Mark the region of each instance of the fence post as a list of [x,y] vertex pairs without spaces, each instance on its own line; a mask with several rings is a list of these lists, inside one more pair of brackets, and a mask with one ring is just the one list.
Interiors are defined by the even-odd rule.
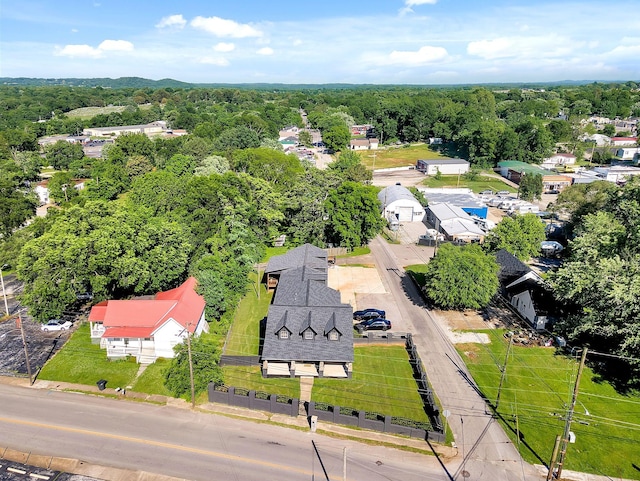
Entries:
[[255,397],[256,393],[255,390],[250,390],[248,394],[248,398],[249,406],[250,409],[253,409],[255,405],[254,400],[255,402]]

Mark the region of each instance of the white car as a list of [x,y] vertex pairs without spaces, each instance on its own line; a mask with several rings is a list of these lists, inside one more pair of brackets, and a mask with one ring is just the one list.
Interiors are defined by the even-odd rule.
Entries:
[[420,235],[419,238],[420,240],[431,241],[437,240],[437,241],[441,242],[445,240],[444,235],[440,233],[434,229],[427,229],[425,235]]
[[58,319],[51,319],[45,324],[41,325],[41,330],[46,332],[51,331],[56,331],[65,330],[69,329],[72,325],[71,321],[66,321]]

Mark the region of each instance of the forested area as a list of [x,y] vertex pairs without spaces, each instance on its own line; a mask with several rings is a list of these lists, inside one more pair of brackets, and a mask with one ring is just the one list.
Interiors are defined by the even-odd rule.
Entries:
[[[579,137],[595,127],[579,123],[590,115],[624,118],[640,114],[640,94],[637,83],[599,84],[528,89],[490,90],[484,87],[448,88],[392,87],[289,90],[257,90],[234,88],[111,88],[0,86],[0,262],[14,268],[25,282],[24,302],[37,319],[53,318],[74,304],[78,292],[92,291],[96,300],[152,293],[172,287],[189,275],[196,275],[207,302],[208,318],[223,323],[247,288],[247,277],[275,237],[285,234],[291,247],[307,242],[323,247],[329,244],[351,248],[365,244],[383,228],[375,188],[368,184],[372,175],[360,164],[358,155],[347,151],[351,124],[371,124],[382,145],[443,139],[443,153],[467,158],[476,167],[493,167],[501,159],[539,163],[559,145],[580,158],[586,146]],[[575,238],[570,245],[570,259],[551,280],[560,297],[575,308],[561,327],[576,342],[625,356],[638,357],[639,347],[637,287],[640,186],[632,182],[626,187],[607,186],[571,188],[560,196],[558,206],[573,215]],[[189,135],[151,139],[141,134],[123,136],[104,148],[102,159],[86,158],[78,146],[62,141],[41,149],[36,140],[45,135],[78,133],[87,127],[140,124],[163,119],[173,129],[186,129]],[[337,160],[325,171],[282,151],[277,132],[287,125],[303,126],[301,109],[305,111],[311,127],[319,129],[327,146],[337,153]],[[514,246],[525,259],[541,233],[525,234],[531,227],[525,218],[502,225],[488,241],[491,249]],[[57,205],[45,218],[33,218],[37,202],[32,188],[42,168],[50,165],[55,169],[49,183],[50,196]],[[120,105],[123,110],[83,119],[66,115],[75,108]],[[86,179],[84,191],[70,188],[74,179]],[[469,259],[479,258],[480,253],[468,250]],[[488,263],[485,274],[491,276],[495,267]]]

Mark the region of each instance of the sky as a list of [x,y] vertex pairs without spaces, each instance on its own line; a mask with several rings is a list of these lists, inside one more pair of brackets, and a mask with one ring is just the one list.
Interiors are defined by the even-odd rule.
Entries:
[[55,0],[0,0],[0,77],[78,78],[137,76],[156,80],[166,78],[195,83],[259,83],[312,84],[335,83],[366,84],[449,84],[578,81],[588,80],[611,81],[640,81],[640,7],[636,0],[586,0],[579,2],[524,0],[377,0],[353,2],[341,0],[308,1],[304,0]]

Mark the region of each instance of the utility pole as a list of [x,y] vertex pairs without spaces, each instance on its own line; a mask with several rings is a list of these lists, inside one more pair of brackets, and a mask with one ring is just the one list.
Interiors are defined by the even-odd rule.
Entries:
[[194,380],[193,369],[192,354],[191,347],[190,334],[189,330],[190,322],[187,325],[187,341],[188,353],[189,367],[190,379],[191,395],[191,399],[192,409],[195,408],[195,391]]
[[580,363],[577,374],[573,392],[572,400],[566,418],[564,431],[561,442],[561,446],[558,461],[552,460],[549,470],[549,473],[552,477],[554,469],[557,465],[556,479],[560,479],[562,471],[570,436],[570,429],[577,399],[579,388],[580,379],[582,374],[588,350],[585,346],[583,349]]
[[21,318],[21,314],[19,312],[17,321],[19,325],[21,332],[22,339],[26,362],[27,369],[29,380],[30,385],[34,384],[32,383],[32,375],[30,363],[27,346],[24,330]]
[[513,336],[511,336],[507,349],[504,364],[501,370],[501,377],[499,385],[498,390],[495,406],[496,413],[498,409],[501,393],[501,389],[506,376],[507,364],[510,352],[513,342]]
[[7,267],[7,264],[4,264],[0,269],[0,280],[4,299],[4,303],[6,315],[9,316],[9,312],[6,293],[5,288],[2,271],[2,269]]

